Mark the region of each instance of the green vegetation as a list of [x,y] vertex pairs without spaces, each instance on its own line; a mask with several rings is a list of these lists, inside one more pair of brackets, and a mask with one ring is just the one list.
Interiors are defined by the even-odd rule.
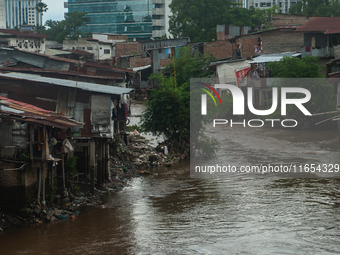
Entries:
[[185,0],[187,1],[179,0],[173,0],[170,6],[172,13],[169,23],[171,33],[176,37],[189,37],[194,42],[208,42],[216,39],[216,25],[225,25],[229,24],[243,26],[261,26],[264,28],[268,27],[272,16],[277,8],[276,4],[274,7],[264,10],[256,9],[252,8],[248,10],[244,8],[238,7],[240,3],[233,3],[228,0]]
[[88,13],[79,12],[76,11],[65,14],[65,20],[60,21],[48,20],[46,21],[44,26],[40,25],[36,25],[35,32],[44,34],[50,36],[50,40],[60,42],[58,43],[63,43],[63,40],[67,39],[74,40],[78,39],[80,37],[89,37],[89,34],[85,34],[81,32],[80,27],[85,25],[91,21],[91,19],[85,15]]
[[[147,103],[147,108],[144,112],[141,121],[142,123],[141,128],[146,132],[151,132],[157,135],[164,135],[170,140],[180,149],[186,149],[183,145],[187,143],[190,136],[190,78],[199,77],[210,77],[212,74],[204,69],[209,64],[210,60],[201,55],[193,56],[190,53],[190,47],[183,47],[178,52],[170,65],[165,69],[169,76],[159,73],[149,78],[154,80],[160,84],[160,89],[151,91],[150,97]],[[202,124],[197,128],[197,132],[201,131],[203,127],[203,122],[196,122]],[[213,152],[214,148],[208,151]]]
[[65,164],[65,168],[66,172],[71,176],[69,177],[75,177],[78,173],[77,169],[76,168],[78,157],[74,156],[73,157],[69,157],[66,161]]
[[325,77],[321,75],[321,69],[318,57],[307,56],[301,59],[296,57],[284,57],[281,61],[268,63],[267,66],[270,68],[272,77],[289,78],[320,78]]
[[340,1],[338,0],[331,0],[333,1],[325,0],[303,0],[299,1],[289,9],[289,13],[294,14],[299,14],[311,16],[337,17],[340,16]]
[[[279,87],[300,87],[308,89],[311,94],[311,100],[303,105],[312,113],[312,114],[333,111],[335,110],[336,100],[336,96],[333,92],[334,89],[332,84],[325,79],[322,79],[321,70],[318,58],[308,56],[301,59],[294,57],[286,57],[281,61],[268,64],[268,66],[271,70],[272,77],[287,78],[295,78],[293,79],[282,79],[274,86]],[[318,117],[307,117],[294,105],[287,105],[287,119],[291,118],[299,120],[300,127],[304,127],[308,126],[310,128],[314,127],[314,123],[315,123],[328,117],[325,115]],[[274,118],[279,118],[281,107],[279,104],[277,110],[271,117]],[[289,98],[299,98],[302,96],[298,94],[289,94]],[[297,79],[299,78],[305,78],[303,79]]]

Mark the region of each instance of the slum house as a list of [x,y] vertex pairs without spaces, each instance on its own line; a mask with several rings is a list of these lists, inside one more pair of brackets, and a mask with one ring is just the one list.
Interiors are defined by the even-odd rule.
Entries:
[[132,82],[131,78],[134,72],[132,70],[113,68],[107,65],[104,65],[79,61],[36,53],[29,52],[3,47],[0,50],[0,64],[3,63],[3,70],[24,72],[31,73],[38,73],[43,76],[57,78],[69,79],[71,80],[89,82],[107,85],[112,85],[124,87]]
[[45,44],[46,38],[50,37],[42,34],[38,34],[31,31],[24,30],[10,29],[0,29],[0,46],[4,46],[11,47],[24,50],[27,51],[40,53],[44,53],[45,51]]
[[217,25],[217,41],[204,44],[204,51],[206,56],[212,55],[219,60],[226,60],[231,58],[235,59],[240,58],[245,58],[249,59],[264,54],[270,54],[296,51],[300,51],[303,40],[303,32],[295,32],[299,25],[292,25],[278,26],[269,30],[257,32],[255,27],[249,27],[226,25]]
[[302,57],[309,55],[319,57],[321,63],[327,67],[327,77],[338,77],[338,73],[340,70],[340,17],[314,17],[308,22],[298,30],[304,33],[304,45],[302,48]]
[[[114,134],[118,134],[123,130],[127,115],[127,107],[123,99],[123,95],[131,92],[133,89],[113,86],[100,85],[92,83],[46,77],[38,75],[21,73],[7,72],[0,72],[0,94],[9,98],[31,104],[69,117],[85,124],[81,127],[77,126],[70,129],[71,142],[76,148],[74,154],[79,157],[79,170],[87,176],[93,171],[90,176],[95,176],[95,164],[98,184],[102,184],[108,176],[109,167],[108,163],[109,155],[109,143],[114,138]],[[116,113],[113,117],[112,112]]]
[[235,83],[235,85],[240,86],[240,79],[243,79],[247,73],[250,69],[250,64],[248,64],[252,61],[245,58],[241,59],[234,59],[230,58],[232,59],[211,62],[209,68],[215,72],[215,76],[217,77],[220,84],[227,84]]
[[[270,69],[268,68],[267,63],[272,62],[276,62],[281,60],[285,57],[301,57],[301,53],[291,52],[284,52],[286,53],[272,54],[265,54],[252,59],[250,63],[250,69],[248,69],[247,73],[243,76],[245,80],[242,82],[243,86],[254,87],[254,97],[253,101],[255,106],[259,107],[259,109],[269,105],[269,100],[271,100],[271,95],[272,95],[271,91],[269,87],[271,87],[275,81],[275,79],[271,77],[270,73]],[[258,79],[260,78],[267,78],[265,79]]]
[[[17,101],[0,96],[0,195],[0,202],[1,206],[22,207],[26,205],[27,199],[37,197],[39,202],[46,200],[46,187],[55,185],[59,182],[65,189],[65,173],[64,162],[65,156],[73,149],[68,141],[66,133],[71,128],[83,124],[67,117],[26,103]],[[58,169],[62,178],[58,179]]]
[[125,42],[129,39],[127,35],[121,35],[105,33],[94,33],[91,38],[80,38],[77,40],[63,40],[63,50],[76,50],[83,51],[89,53],[93,55],[93,60],[101,62],[106,62],[107,60],[112,61],[116,56],[116,51],[115,44],[121,42]]
[[305,23],[299,27],[296,31],[304,33],[304,43],[301,49],[302,57],[309,55],[321,58],[340,58],[340,45],[338,45],[340,42],[340,17],[312,17]]
[[160,72],[166,65],[170,63],[170,58],[174,56],[176,53],[175,49],[185,46],[189,43],[189,38],[180,38],[176,39],[171,39],[151,41],[130,42],[120,43],[116,43],[116,62],[118,67],[125,68],[130,68],[133,70],[137,70],[133,79],[133,83],[130,85],[136,88],[153,87],[158,86],[152,81],[148,81],[147,78],[150,74]]
[[272,18],[271,25],[272,27],[287,26],[294,26],[301,25],[307,22],[307,21],[312,17],[299,14],[278,13],[277,13],[276,12]]

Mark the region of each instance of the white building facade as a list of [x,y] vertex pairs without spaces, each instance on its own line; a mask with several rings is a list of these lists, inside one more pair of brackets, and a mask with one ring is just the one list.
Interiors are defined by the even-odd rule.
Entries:
[[39,13],[36,9],[36,5],[43,0],[0,0],[0,28],[13,28],[18,27],[24,24],[34,26],[43,24],[42,17],[42,13]]
[[276,4],[279,8],[279,12],[282,13],[289,13],[289,11],[290,7],[294,5],[301,0],[242,0],[245,7],[246,8],[250,8],[248,7],[252,6],[255,8],[265,9],[273,7]]
[[153,25],[152,37],[156,39],[156,38],[159,39],[166,35],[168,39],[169,38],[173,38],[169,31],[169,16],[171,16],[171,10],[169,6],[171,4],[172,0],[152,0],[152,27]]

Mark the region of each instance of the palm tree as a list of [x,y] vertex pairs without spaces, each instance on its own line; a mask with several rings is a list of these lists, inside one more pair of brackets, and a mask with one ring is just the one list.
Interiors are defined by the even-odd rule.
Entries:
[[41,2],[37,4],[35,8],[37,11],[37,12],[42,14],[43,17],[43,13],[46,12],[47,12],[48,8],[47,9],[47,4],[42,2]]

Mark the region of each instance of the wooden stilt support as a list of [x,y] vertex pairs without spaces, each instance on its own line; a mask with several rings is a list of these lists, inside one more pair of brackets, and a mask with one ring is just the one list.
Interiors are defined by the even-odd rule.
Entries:
[[63,183],[63,187],[65,190],[65,156],[63,153],[62,158],[62,169]]
[[91,140],[90,142],[89,153],[89,159],[90,170],[91,184],[91,193],[94,194],[94,190],[95,182],[94,177],[95,179],[95,142]]

